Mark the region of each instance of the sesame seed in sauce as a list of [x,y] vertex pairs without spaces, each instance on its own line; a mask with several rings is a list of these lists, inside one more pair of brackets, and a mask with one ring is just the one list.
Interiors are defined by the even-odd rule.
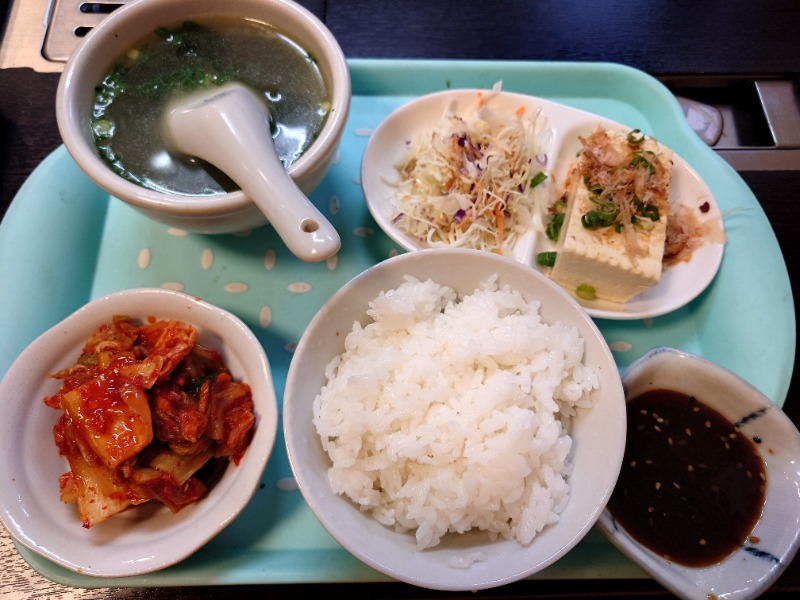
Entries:
[[[628,401],[629,426],[623,468],[608,507],[619,525],[635,539],[655,552],[677,563],[693,567],[707,566],[723,559],[747,540],[763,505],[766,476],[763,462],[750,438],[738,434],[733,425],[702,402],[681,393],[667,390],[654,390]],[[719,506],[743,506],[730,514]]]

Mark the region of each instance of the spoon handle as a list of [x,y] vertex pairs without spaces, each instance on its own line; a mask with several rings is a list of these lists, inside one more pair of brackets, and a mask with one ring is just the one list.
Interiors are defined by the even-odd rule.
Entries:
[[212,91],[190,96],[178,101],[165,116],[168,136],[178,151],[203,159],[225,172],[262,211],[289,249],[300,259],[311,262],[325,260],[337,252],[342,244],[337,231],[294,183],[276,154],[269,126],[268,110],[264,102],[248,89],[238,84],[228,84]]

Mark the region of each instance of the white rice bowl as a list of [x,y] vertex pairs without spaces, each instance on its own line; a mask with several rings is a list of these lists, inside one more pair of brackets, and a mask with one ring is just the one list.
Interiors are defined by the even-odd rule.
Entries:
[[625,404],[619,375],[609,349],[593,322],[574,300],[544,276],[508,258],[470,249],[435,249],[397,256],[366,271],[338,291],[313,319],[298,346],[289,370],[284,399],[284,428],[289,458],[300,489],[319,521],[342,546],[370,566],[401,581],[441,590],[478,590],[522,579],[550,565],[576,545],[598,518],[617,480],[625,442]]

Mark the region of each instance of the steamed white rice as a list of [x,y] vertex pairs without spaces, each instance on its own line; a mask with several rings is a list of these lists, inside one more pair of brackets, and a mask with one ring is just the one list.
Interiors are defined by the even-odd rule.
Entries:
[[333,491],[350,499],[380,522],[401,531],[415,531],[418,550],[435,546],[448,531],[461,533],[476,528],[528,545],[544,527],[556,522],[569,499],[570,449],[569,423],[576,410],[590,407],[589,391],[599,386],[595,373],[583,364],[584,342],[577,329],[560,323],[544,324],[539,315],[540,302],[526,302],[520,294],[508,288],[499,289],[493,276],[476,291],[460,299],[452,289],[430,280],[422,282],[409,276],[398,288],[383,292],[370,303],[369,316],[373,321],[364,326],[356,322],[345,340],[345,351],[326,367],[327,382],[314,402],[314,423],[332,463],[328,475]]

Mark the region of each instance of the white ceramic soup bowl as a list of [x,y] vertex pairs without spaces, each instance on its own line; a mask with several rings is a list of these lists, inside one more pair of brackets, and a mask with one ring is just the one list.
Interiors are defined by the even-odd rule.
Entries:
[[[162,569],[187,558],[234,521],[256,492],[276,439],[278,416],[277,403],[268,359],[258,339],[246,325],[233,314],[188,295],[173,290],[142,288],[115,293],[93,300],[34,340],[17,358],[0,382],[0,399],[4,407],[4,417],[0,422],[0,450],[6,461],[0,476],[0,520],[17,543],[70,571],[94,577],[119,577],[144,574]],[[60,456],[53,437],[53,427],[61,412],[44,404],[43,397],[58,392],[61,382],[48,376],[74,364],[88,338],[102,324],[110,322],[114,315],[125,315],[144,323],[149,317],[180,320],[198,329],[198,343],[220,352],[234,379],[251,386],[256,422],[253,438],[238,465],[230,463],[205,497],[173,514],[167,507],[152,501],[112,516],[88,529],[83,527],[76,504],[60,502],[58,477],[70,469],[65,458]]]
[[[593,321],[568,294],[544,276],[509,258],[477,250],[459,249],[427,249],[390,258],[354,278],[330,298],[312,320],[297,347],[289,368],[283,403],[284,431],[290,463],[302,494],[320,522],[343,547],[366,564],[398,580],[431,589],[448,590],[477,590],[499,586],[526,577],[547,567],[571,550],[593,526],[611,493],[620,468],[625,436],[625,407],[620,378],[611,353]],[[326,365],[344,351],[345,339],[356,321],[367,324],[369,304],[380,292],[398,287],[407,275],[452,287],[459,294],[470,294],[485,280],[497,274],[499,284],[518,290],[527,301],[541,300],[540,317],[549,324],[559,321],[575,327],[585,342],[584,364],[594,369],[599,379],[599,388],[591,392],[592,408],[579,413],[572,424],[573,447],[570,454],[574,470],[568,480],[571,487],[570,499],[558,522],[545,527],[528,545],[501,537],[492,542],[486,532],[475,530],[465,534],[447,533],[438,545],[418,551],[414,532],[397,532],[392,526],[384,526],[346,497],[333,492],[327,475],[332,463],[315,428],[313,403],[326,381]]]
[[668,347],[658,347],[650,351],[626,368],[622,375],[626,395],[629,400],[647,391],[666,389],[693,396],[737,426],[739,434],[755,441],[756,452],[764,462],[766,475],[766,493],[760,516],[744,542],[727,557],[714,564],[704,567],[688,567],[663,557],[639,542],[620,525],[609,510],[605,510],[598,521],[598,528],[629,558],[676,596],[688,600],[704,600],[708,598],[746,599],[758,597],[771,586],[792,561],[800,545],[800,469],[797,464],[800,453],[800,434],[786,414],[766,396],[732,371],[698,356]]
[[122,54],[157,28],[194,19],[221,17],[243,19],[266,23],[291,38],[315,57],[328,88],[331,107],[326,121],[316,140],[286,171],[304,194],[310,194],[322,180],[332,163],[349,114],[351,91],[349,69],[340,47],[328,29],[308,9],[288,0],[149,0],[127,4],[113,12],[94,28],[71,56],[62,74],[57,91],[56,110],[58,125],[65,146],[77,164],[101,188],[159,222],[188,231],[204,233],[226,233],[246,230],[267,224],[267,218],[242,191],[210,196],[184,196],[153,191],[135,184],[114,173],[99,155],[91,131],[91,120],[95,89]]

